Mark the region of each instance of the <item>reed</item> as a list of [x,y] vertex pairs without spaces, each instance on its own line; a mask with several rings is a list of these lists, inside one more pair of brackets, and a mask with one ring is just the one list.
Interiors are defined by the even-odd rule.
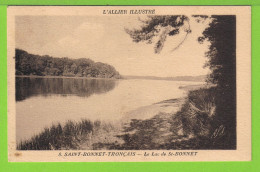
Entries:
[[79,149],[80,143],[82,140],[86,140],[88,135],[92,133],[95,124],[89,120],[85,119],[80,120],[82,121],[77,122],[69,120],[63,125],[62,126],[59,122],[58,124],[54,124],[50,127],[48,128],[44,128],[44,130],[40,133],[39,134],[34,136],[30,139],[25,141],[21,141],[17,146],[17,150],[62,150],[75,149]]
[[228,149],[229,147],[227,137],[230,132],[226,128],[225,124],[226,118],[219,118],[222,116],[227,115],[219,111],[225,106],[223,103],[219,103],[223,97],[218,96],[218,91],[216,87],[209,88],[203,88],[196,90],[190,91],[187,97],[185,102],[180,110],[175,114],[173,114],[173,119],[172,130],[175,135],[179,137],[168,146],[175,149]]

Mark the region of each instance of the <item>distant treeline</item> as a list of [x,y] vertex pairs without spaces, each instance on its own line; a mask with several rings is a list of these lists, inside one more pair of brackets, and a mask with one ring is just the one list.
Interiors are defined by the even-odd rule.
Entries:
[[205,82],[207,76],[205,75],[201,75],[197,76],[183,76],[169,77],[165,77],[149,76],[123,76],[124,79],[139,79],[156,80],[163,80],[180,81],[188,81],[201,82]]
[[106,78],[117,78],[117,79],[121,78],[120,74],[117,72],[113,66],[104,63],[98,62],[94,62],[93,60],[86,58],[74,59],[70,59],[66,57],[60,58],[56,58],[46,55],[43,56],[30,54],[25,51],[20,49],[16,49],[15,55],[16,75],[26,75],[49,76],[72,76],[83,77]]

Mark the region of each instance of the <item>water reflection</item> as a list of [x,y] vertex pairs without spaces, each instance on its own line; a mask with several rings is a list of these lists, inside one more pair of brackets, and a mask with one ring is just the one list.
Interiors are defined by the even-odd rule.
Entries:
[[65,96],[72,95],[76,95],[82,97],[88,97],[92,95],[93,94],[100,94],[105,93],[112,90],[116,87],[118,81],[114,80],[104,79],[94,79],[72,78],[38,78],[20,77],[16,77],[16,101],[21,101],[33,96],[48,96],[53,94]]

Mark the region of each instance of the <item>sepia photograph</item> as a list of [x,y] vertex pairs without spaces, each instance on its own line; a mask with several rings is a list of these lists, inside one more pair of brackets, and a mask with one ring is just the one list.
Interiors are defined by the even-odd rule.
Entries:
[[[105,7],[84,7],[10,7],[10,16],[9,44],[8,48],[9,56],[9,107],[9,148],[16,158],[30,152],[55,152],[56,158],[61,157],[73,156],[73,151],[80,150],[79,156],[97,156],[103,151],[104,158],[114,157],[118,158],[125,157],[137,160],[136,156],[147,157],[158,154],[150,151],[171,151],[165,153],[167,161],[171,161],[171,152],[174,157],[178,155],[200,156],[200,152],[239,151],[245,152],[247,160],[251,157],[250,146],[251,142],[250,127],[251,114],[250,109],[250,79],[251,75],[250,62],[250,20],[250,7],[229,7],[221,9],[217,7],[186,7]],[[241,26],[240,21],[246,21],[248,25]],[[246,110],[239,116],[240,108]],[[249,31],[241,37],[240,32]],[[239,147],[241,139],[245,145]],[[240,102],[247,102],[239,108]],[[241,14],[244,10],[247,15]],[[163,161],[161,156],[158,160]]]

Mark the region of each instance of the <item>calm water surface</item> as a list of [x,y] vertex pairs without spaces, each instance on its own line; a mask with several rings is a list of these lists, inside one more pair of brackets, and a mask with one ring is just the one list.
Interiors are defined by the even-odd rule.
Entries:
[[28,139],[34,135],[42,131],[44,127],[47,127],[58,122],[64,123],[68,120],[79,120],[83,118],[93,120],[117,121],[123,119],[127,113],[141,107],[150,105],[164,100],[183,97],[186,93],[185,91],[179,88],[179,86],[191,85],[198,84],[194,82],[154,80],[138,80],[140,79],[122,80],[94,79],[55,78],[16,78],[16,137],[18,142],[25,139]]

